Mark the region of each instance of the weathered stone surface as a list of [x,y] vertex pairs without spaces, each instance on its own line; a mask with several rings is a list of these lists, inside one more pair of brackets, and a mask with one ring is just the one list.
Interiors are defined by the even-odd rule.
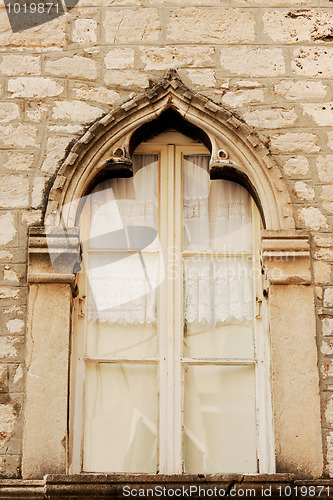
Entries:
[[327,143],[329,148],[333,150],[333,132],[328,131],[327,133],[328,141]]
[[68,124],[67,125],[63,124],[61,125],[50,125],[47,129],[51,132],[62,133],[75,134],[79,134],[83,132],[84,128],[82,125],[77,125],[79,124],[74,125]]
[[333,238],[329,237],[315,236],[314,239],[316,246],[321,247],[330,248],[328,247],[333,247]]
[[28,226],[38,223],[36,222],[41,222],[42,217],[42,213],[41,210],[27,210],[22,213],[22,222],[23,224],[27,224]]
[[[1,286],[0,289],[0,299],[19,299],[20,297],[20,291],[16,288],[9,287],[5,286]],[[1,342],[0,344],[1,346]]]
[[260,128],[266,128],[271,129],[288,127],[294,125],[297,120],[297,115],[294,108],[287,109],[285,108],[259,108],[261,109],[251,110],[244,114],[244,118],[247,123],[252,126]]
[[292,69],[298,74],[307,76],[324,78],[327,77],[329,78],[333,76],[333,47],[305,47],[298,48],[293,51]]
[[6,325],[8,330],[11,334],[18,333],[16,334],[22,333],[23,330],[25,325],[25,322],[21,319],[15,318],[17,319],[14,319],[7,321]]
[[309,99],[324,98],[327,93],[327,86],[320,81],[292,80],[282,80],[274,86],[274,90],[276,94],[281,96],[289,100],[296,100],[300,99],[305,100]]
[[289,133],[273,135],[271,138],[271,147],[273,152],[282,153],[291,153],[296,152],[309,153],[313,153],[317,152],[321,149],[317,144],[318,138],[315,134],[303,132],[300,133],[288,132]]
[[298,210],[299,219],[303,226],[315,231],[328,228],[327,219],[318,208],[312,207],[304,208]]
[[328,185],[322,187],[320,198],[322,200],[322,204],[324,209],[331,213],[333,213],[333,185]]
[[318,259],[325,261],[333,261],[333,248],[327,248],[323,247],[325,248],[319,248],[315,253],[315,258]]
[[300,181],[296,182],[295,183],[295,192],[298,198],[303,201],[312,200],[315,198],[315,193],[314,189],[304,182]]
[[243,75],[246,77],[271,77],[284,75],[285,71],[285,63],[282,49],[278,48],[265,48],[243,47],[224,47],[221,53],[220,61],[227,74]]
[[62,16],[36,27],[13,33],[5,9],[1,9],[0,14],[0,47],[18,47],[20,51],[23,48],[32,48],[36,51],[41,51],[52,48],[56,50],[60,50],[67,44],[66,33],[66,26],[67,20],[65,16]]
[[130,48],[116,48],[108,51],[104,59],[105,67],[108,69],[121,69],[132,68],[134,65],[134,50]]
[[304,156],[298,155],[300,156],[293,157],[289,159],[285,162],[283,167],[284,171],[289,177],[298,176],[302,176],[306,175],[309,171],[309,164],[308,159]]
[[97,33],[96,35],[97,27],[97,22],[93,19],[89,19],[81,18],[74,21],[74,26],[72,36],[72,40],[80,44],[86,44],[93,43],[97,42]]
[[69,137],[54,136],[56,137],[51,137],[47,139],[46,155],[41,168],[42,172],[49,174],[53,174],[58,166],[60,160],[64,157],[66,149],[70,141]]
[[264,30],[269,37],[275,42],[294,43],[317,40],[325,40],[327,36],[331,35],[331,28],[333,21],[333,16],[332,12],[328,11],[301,10],[295,11],[281,11],[278,10],[265,12],[263,19]]
[[36,139],[37,133],[36,127],[30,125],[24,124],[12,124],[10,125],[0,126],[0,144],[10,147],[37,147]]
[[13,152],[9,151],[7,153],[7,158],[3,165],[5,168],[10,170],[25,171],[30,169],[34,161],[35,155],[32,153]]
[[329,287],[324,290],[324,307],[333,307],[333,287]]
[[171,12],[168,25],[168,38],[172,41],[191,43],[233,43],[250,42],[255,41],[255,19],[253,13],[235,8],[218,8],[210,9],[190,7],[175,10]]
[[327,155],[323,156],[318,156],[316,164],[317,169],[320,181],[325,182],[333,182],[333,155]]
[[[327,355],[332,356],[333,354],[333,341],[330,341],[326,340],[322,342],[321,347],[321,352],[323,355]],[[326,413],[325,411],[325,415],[326,417]]]
[[248,89],[244,90],[238,90],[234,92],[228,92],[223,96],[222,101],[225,105],[232,107],[240,107],[247,104],[254,103],[262,103],[265,99],[265,95],[263,90],[255,89]]
[[203,66],[213,66],[213,58],[215,51],[213,47],[191,46],[168,46],[166,47],[140,47],[140,56],[145,65],[145,70],[166,70],[169,68],[178,68],[192,66],[190,67]]
[[9,282],[13,284],[17,284],[20,282],[18,274],[9,267],[11,266],[5,266],[5,267],[3,275],[4,280]]
[[43,198],[43,194],[46,186],[47,178],[45,177],[40,176],[35,178],[33,182],[33,186],[31,200],[32,198],[31,205],[33,208],[37,208],[41,206]]
[[105,83],[109,85],[116,85],[120,87],[129,88],[145,88],[149,87],[149,79],[147,75],[143,73],[138,71],[126,70],[106,70],[104,77]]
[[13,98],[22,97],[36,98],[40,99],[46,97],[59,96],[63,91],[63,86],[54,80],[49,78],[35,77],[18,77],[20,78],[10,79],[8,83],[8,91],[13,95],[9,96]]
[[56,103],[53,109],[52,115],[52,119],[57,120],[66,120],[74,122],[88,123],[98,118],[104,114],[104,110],[98,107],[90,105],[84,102],[77,100],[73,100],[71,101],[65,101]]
[[0,122],[9,122],[15,120],[20,117],[20,110],[18,105],[14,103],[2,102],[0,104]]
[[0,208],[7,208],[11,207],[16,208],[20,207],[24,208],[28,206],[29,202],[29,182],[27,178],[20,175],[0,175]]
[[94,101],[99,102],[105,104],[113,104],[120,97],[119,93],[118,93],[113,90],[108,89],[105,87],[94,87],[88,84],[77,83],[74,87],[73,90],[77,99],[81,99]]
[[14,214],[10,212],[5,212],[7,213],[2,213],[0,216],[0,245],[5,245],[13,241],[17,233],[17,230],[15,222]]
[[45,71],[50,74],[65,77],[91,79],[93,80],[97,78],[97,62],[87,57],[76,55],[71,56],[73,57],[64,57],[54,60],[47,60],[45,67]]
[[322,321],[322,325],[323,335],[326,336],[333,335],[333,318],[324,318]]
[[148,42],[157,41],[158,39],[161,28],[158,9],[152,8],[142,8],[139,9],[107,10],[105,16],[105,20],[103,24],[105,33],[105,42],[113,44],[135,42]]
[[17,413],[12,404],[0,404],[0,447],[4,445],[10,438],[12,436],[17,418]]
[[29,120],[38,123],[42,122],[44,118],[45,118],[49,108],[48,104],[44,103],[40,101],[27,101],[26,104],[25,108],[26,116]]
[[306,114],[310,115],[317,125],[322,126],[333,126],[333,101],[328,103],[314,104],[302,104],[303,109]]
[[9,76],[13,76],[25,74],[28,75],[36,75],[40,74],[41,70],[41,63],[40,56],[24,55],[3,55],[1,64],[0,65],[0,70],[2,74]]
[[329,284],[331,280],[332,272],[332,270],[330,264],[328,264],[322,261],[314,261],[313,264],[314,276],[315,280],[315,284]]
[[[286,470],[293,471],[297,474],[312,477],[321,476],[323,463],[320,418],[319,381],[317,365],[317,355],[315,329],[314,298],[311,287],[290,285],[288,286],[270,286],[268,307],[269,306],[272,353],[272,381],[276,454],[277,463]],[[290,317],[298,318],[290,329]]]
[[14,358],[18,356],[18,349],[21,344],[22,344],[22,340],[20,338],[11,336],[0,336],[0,358]]
[[192,85],[204,88],[212,88],[217,86],[217,81],[215,77],[215,71],[211,69],[192,69],[185,71]]

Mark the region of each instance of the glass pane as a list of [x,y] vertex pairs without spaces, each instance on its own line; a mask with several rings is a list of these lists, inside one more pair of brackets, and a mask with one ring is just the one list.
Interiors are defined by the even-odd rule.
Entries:
[[210,181],[209,170],[209,156],[199,155],[185,155],[183,163],[183,189],[184,219],[183,250],[200,251],[216,251],[225,252],[248,251],[252,249],[251,217],[251,197],[247,190],[235,182],[219,179]]
[[186,366],[185,371],[184,431],[184,460],[186,473],[257,473],[256,452],[256,422],[255,399],[255,371],[253,366],[213,366]]
[[184,257],[184,355],[198,357],[253,357],[253,313],[254,309],[253,298],[252,261],[248,258],[200,256]]
[[157,473],[157,370],[156,366],[142,365],[114,364],[87,364],[85,388],[84,427],[84,446],[83,467],[85,471],[97,472],[136,472]]

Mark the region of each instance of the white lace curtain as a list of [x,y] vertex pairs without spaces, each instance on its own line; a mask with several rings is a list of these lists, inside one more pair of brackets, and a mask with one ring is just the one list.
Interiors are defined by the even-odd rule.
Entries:
[[[187,323],[214,325],[221,323],[248,320],[252,318],[253,311],[252,294],[251,263],[246,257],[238,256],[242,252],[252,251],[251,226],[251,199],[249,193],[239,184],[225,180],[209,180],[209,157],[188,155],[184,159],[183,177],[184,217],[184,250],[191,252],[208,252],[206,257],[195,255],[184,258],[184,315]],[[225,252],[228,256],[216,256],[215,252]]]
[[99,184],[93,191],[89,199],[90,208],[89,261],[87,267],[87,272],[90,291],[88,303],[89,318],[101,322],[124,324],[150,324],[156,322],[156,289],[159,281],[160,261],[157,233],[158,225],[158,156],[150,154],[134,155],[134,178],[120,178],[107,180]]
[[[90,222],[89,259],[86,265],[90,290],[88,304],[89,318],[101,322],[124,324],[152,324],[156,322],[157,289],[164,270],[157,236],[158,224],[158,156],[150,154],[134,154],[134,177],[129,179],[110,179],[98,185],[89,197]],[[250,320],[253,312],[252,297],[251,263],[243,256],[217,256],[212,254],[217,251],[231,254],[252,250],[251,227],[251,199],[249,194],[241,185],[223,180],[209,180],[209,156],[191,155],[183,157],[183,211],[184,221],[183,250],[189,254],[184,256],[184,316],[187,323],[214,325],[224,322]],[[204,257],[199,252],[207,253]]]

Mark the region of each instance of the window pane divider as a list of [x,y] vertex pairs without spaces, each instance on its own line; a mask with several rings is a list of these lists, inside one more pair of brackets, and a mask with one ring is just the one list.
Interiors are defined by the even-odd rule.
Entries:
[[239,252],[227,252],[211,251],[207,250],[209,251],[183,251],[181,255],[185,257],[190,256],[194,256],[213,257],[252,257],[253,255],[253,251]]
[[214,358],[210,359],[203,359],[183,358],[182,361],[183,364],[187,364],[192,365],[196,364],[207,365],[256,365],[257,361],[254,359],[218,359]]
[[110,357],[112,358],[96,357],[87,356],[83,358],[85,362],[104,363],[129,363],[144,364],[149,363],[156,364],[160,361],[156,358],[119,358]]
[[133,254],[141,252],[143,254],[148,254],[157,255],[161,252],[158,250],[145,250],[132,248],[110,249],[91,248],[86,250],[87,253],[90,254],[129,254],[129,253]]

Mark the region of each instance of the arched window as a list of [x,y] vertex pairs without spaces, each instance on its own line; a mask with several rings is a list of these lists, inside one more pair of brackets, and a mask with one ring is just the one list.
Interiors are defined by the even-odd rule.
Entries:
[[274,471],[269,386],[269,351],[262,306],[261,273],[259,260],[260,214],[247,189],[236,182],[217,178],[211,179],[209,168],[210,154],[205,146],[178,133],[170,131],[138,145],[133,155],[133,178],[113,177],[98,183],[88,195],[80,219],[83,271],[80,276],[76,332],[72,348],[72,405],[71,412],[72,444],[72,472],[193,473],[254,473]]

